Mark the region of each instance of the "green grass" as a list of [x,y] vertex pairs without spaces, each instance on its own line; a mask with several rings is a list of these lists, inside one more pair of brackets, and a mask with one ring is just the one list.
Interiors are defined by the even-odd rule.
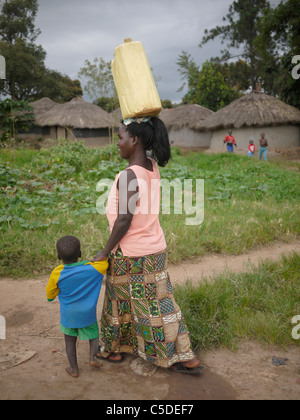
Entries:
[[266,345],[275,345],[283,347],[293,344],[300,346],[300,340],[292,339],[292,329],[296,326],[292,324],[292,317],[300,314],[300,256],[295,254],[276,262],[264,262],[257,268],[253,268],[246,273],[241,274],[225,273],[215,279],[213,283],[206,281],[193,288],[190,283],[175,288],[175,298],[182,311],[191,334],[193,345],[196,350],[207,350],[211,348],[226,347],[233,349],[237,348],[239,340],[244,339],[255,340]]
[[[120,160],[115,145],[99,150],[85,149],[81,143],[62,143],[55,147],[41,151],[0,149],[0,277],[31,278],[49,273],[58,264],[55,247],[56,240],[64,235],[70,234],[78,236],[82,243],[83,259],[91,258],[103,247],[109,235],[108,223],[105,215],[99,215],[96,210],[96,202],[99,196],[96,190],[97,181],[105,178],[114,179],[115,175],[127,165]],[[300,165],[276,162],[261,162],[241,156],[224,154],[210,155],[194,153],[182,157],[175,148],[170,164],[161,170],[161,177],[170,180],[205,179],[205,219],[201,226],[185,226],[186,215],[160,215],[161,224],[166,236],[171,262],[179,262],[188,258],[212,252],[227,254],[240,254],[258,245],[269,244],[276,240],[288,242],[300,235]],[[234,349],[240,339],[254,339],[266,344],[275,344],[281,346],[300,343],[292,339],[292,318],[300,313],[300,257],[296,254],[277,263],[265,262],[243,274],[224,273],[212,283],[206,282],[194,288],[188,283],[184,286],[175,288],[175,296],[188,324],[195,349],[206,349],[224,346]]]
[[[114,179],[115,175],[127,165],[119,159],[116,145],[102,149],[85,149],[82,144],[61,142],[57,147],[41,151],[0,149],[0,242],[0,276],[24,278],[48,273],[57,264],[55,244],[59,237],[69,234],[77,235],[82,243],[84,259],[93,257],[105,244],[109,234],[106,216],[97,214],[96,202],[99,197],[96,187],[98,181],[105,178]],[[186,215],[160,215],[161,224],[165,234],[171,262],[179,262],[188,258],[212,252],[228,254],[240,254],[258,245],[268,244],[276,240],[288,242],[300,235],[300,174],[275,162],[266,163],[240,156],[227,154],[209,155],[197,153],[182,157],[175,148],[172,160],[167,167],[161,169],[161,178],[170,179],[205,179],[205,220],[200,226],[185,226]]]

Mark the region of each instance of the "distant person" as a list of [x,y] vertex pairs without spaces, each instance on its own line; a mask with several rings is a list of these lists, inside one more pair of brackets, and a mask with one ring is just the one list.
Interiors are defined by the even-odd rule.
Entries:
[[260,142],[259,140],[260,146],[259,158],[261,161],[263,154],[264,156],[264,161],[267,161],[267,152],[268,142],[266,138],[265,137],[265,133],[261,133],[261,137]]
[[65,371],[74,378],[79,378],[79,371],[77,362],[76,347],[77,337],[81,340],[89,340],[90,346],[90,366],[94,368],[98,368],[102,365],[96,358],[99,340],[99,329],[97,320],[96,309],[102,283],[103,277],[108,267],[108,263],[106,260],[91,263],[87,261],[77,262],[81,255],[81,249],[79,239],[73,236],[65,236],[58,241],[56,246],[58,255],[58,259],[63,261],[63,264],[54,269],[51,275],[46,289],[48,301],[51,302],[58,296],[60,303],[61,324],[60,328],[65,336],[66,349],[67,355],[70,365]]
[[227,135],[224,140],[224,143],[227,144],[227,149],[228,153],[233,153],[234,151],[234,150],[233,146],[237,147],[237,144],[235,139],[232,135],[232,130],[229,130]]
[[252,158],[253,157],[254,157],[255,152],[256,148],[254,143],[254,139],[252,137],[250,141],[249,140],[248,152],[248,156]]

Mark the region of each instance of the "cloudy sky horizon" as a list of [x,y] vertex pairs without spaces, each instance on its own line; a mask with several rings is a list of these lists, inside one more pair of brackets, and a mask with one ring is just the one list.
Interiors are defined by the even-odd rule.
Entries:
[[[142,42],[155,77],[159,79],[158,88],[161,99],[169,99],[173,102],[180,102],[185,92],[176,92],[182,84],[176,61],[183,50],[191,54],[198,65],[213,57],[218,55],[222,46],[219,41],[210,42],[202,48],[198,46],[204,34],[204,29],[210,29],[218,25],[222,25],[222,18],[227,12],[233,0],[153,0],[149,1],[143,0],[39,0],[39,8],[35,24],[42,31],[36,42],[41,45],[47,53],[46,62],[47,67],[67,75],[73,79],[78,78],[78,73],[84,65],[85,60],[93,61],[95,57],[101,57],[106,61],[112,61],[114,54],[114,49],[127,38]],[[280,0],[273,0],[272,4],[278,4]],[[85,95],[85,100],[92,100]]]

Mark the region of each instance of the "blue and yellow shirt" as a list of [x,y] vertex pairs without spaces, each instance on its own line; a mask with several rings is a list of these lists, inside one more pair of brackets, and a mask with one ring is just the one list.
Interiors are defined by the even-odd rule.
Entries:
[[61,324],[67,328],[85,328],[97,322],[97,305],[104,275],[108,267],[108,261],[102,261],[93,263],[86,261],[66,265],[61,265],[54,269],[50,277],[46,290],[48,301],[52,301],[58,296],[60,304]]

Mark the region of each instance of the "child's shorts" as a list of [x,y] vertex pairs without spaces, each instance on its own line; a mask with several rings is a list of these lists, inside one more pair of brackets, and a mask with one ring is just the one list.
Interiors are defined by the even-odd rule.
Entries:
[[83,341],[87,340],[91,340],[95,339],[99,337],[99,329],[98,322],[96,322],[96,323],[88,327],[75,329],[76,328],[67,328],[61,325],[60,326],[60,330],[66,335],[75,337],[79,337],[79,339]]
[[228,145],[227,143],[227,151],[231,153],[232,151],[233,153],[234,149],[233,145]]

